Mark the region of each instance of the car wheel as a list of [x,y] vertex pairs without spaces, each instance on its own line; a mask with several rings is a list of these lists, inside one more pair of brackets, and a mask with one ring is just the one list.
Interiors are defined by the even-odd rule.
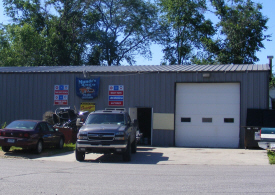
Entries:
[[84,161],[85,157],[85,152],[82,152],[78,151],[77,147],[75,151],[75,156],[77,161]]
[[37,143],[35,150],[36,155],[37,154],[40,154],[41,153],[43,149],[43,145],[42,140],[39,140]]
[[137,144],[136,137],[131,146],[131,151],[132,153],[136,153],[137,149]]
[[130,161],[131,161],[131,145],[129,140],[128,142],[126,151],[122,154],[123,161],[127,162]]
[[5,152],[9,152],[9,151],[11,147],[9,146],[2,146],[2,150]]
[[63,148],[64,144],[64,139],[61,137],[59,140],[59,142],[56,147],[56,148],[61,149]]

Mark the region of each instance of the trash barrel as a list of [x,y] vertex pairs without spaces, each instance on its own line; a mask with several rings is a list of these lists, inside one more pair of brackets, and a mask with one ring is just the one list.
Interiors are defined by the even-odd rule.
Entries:
[[257,149],[259,148],[258,143],[258,142],[260,139],[260,131],[261,127],[255,126],[248,126],[244,127],[245,129],[245,148],[248,149]]

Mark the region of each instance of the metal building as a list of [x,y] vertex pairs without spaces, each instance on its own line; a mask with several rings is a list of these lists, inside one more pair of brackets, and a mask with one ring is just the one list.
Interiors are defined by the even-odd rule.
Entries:
[[[270,70],[269,65],[176,65],[173,66],[67,66],[45,67],[0,67],[0,124],[17,119],[42,119],[43,114],[47,111],[53,111],[61,105],[55,105],[55,86],[66,86],[68,91],[64,105],[79,110],[81,102],[91,102],[95,104],[96,110],[110,108],[125,108],[130,114],[132,118],[138,119],[140,128],[150,145],[160,146],[203,147],[244,148],[244,138],[247,108],[268,109],[269,97],[269,82]],[[93,99],[84,99],[76,95],[79,90],[76,85],[76,78],[85,79],[99,79],[98,96]],[[111,87],[118,87],[122,89],[121,96],[110,96]],[[118,101],[112,105],[111,100]]]

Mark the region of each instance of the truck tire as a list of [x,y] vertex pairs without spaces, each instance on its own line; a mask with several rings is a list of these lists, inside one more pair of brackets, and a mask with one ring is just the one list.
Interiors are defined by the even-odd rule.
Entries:
[[131,145],[131,151],[132,153],[136,153],[137,149],[137,141],[135,136],[135,139]]
[[76,160],[82,162],[80,161],[84,161],[85,157],[85,152],[79,152],[77,148],[76,147],[75,154]]
[[128,142],[126,151],[122,154],[123,161],[127,162],[131,161],[131,145],[129,140]]

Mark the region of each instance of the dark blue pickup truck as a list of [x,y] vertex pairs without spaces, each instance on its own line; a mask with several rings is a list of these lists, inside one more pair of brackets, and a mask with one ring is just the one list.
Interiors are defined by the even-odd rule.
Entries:
[[98,110],[90,113],[87,118],[85,122],[78,132],[75,152],[76,160],[80,161],[84,161],[86,153],[101,153],[106,154],[111,153],[122,154],[123,160],[126,161],[131,161],[131,153],[136,153],[137,144],[136,129],[128,113],[123,111],[109,110]]

